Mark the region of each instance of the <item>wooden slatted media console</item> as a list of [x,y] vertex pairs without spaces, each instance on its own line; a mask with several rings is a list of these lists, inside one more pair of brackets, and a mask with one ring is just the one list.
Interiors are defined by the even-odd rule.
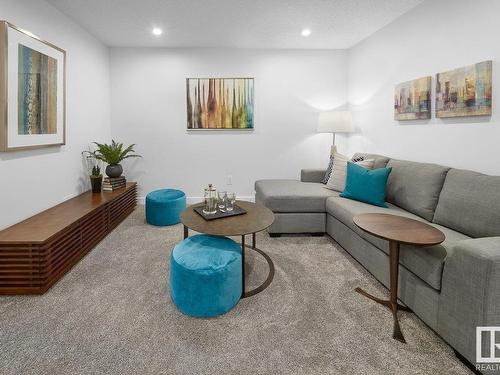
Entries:
[[136,183],[127,183],[126,187],[112,192],[93,193],[87,192],[10,227],[0,232],[0,295],[31,294],[43,294],[54,284],[134,210],[136,203]]

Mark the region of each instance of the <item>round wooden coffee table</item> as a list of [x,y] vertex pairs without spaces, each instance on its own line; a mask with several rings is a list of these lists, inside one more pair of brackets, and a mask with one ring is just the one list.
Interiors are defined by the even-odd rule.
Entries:
[[432,246],[442,243],[445,239],[445,235],[439,230],[426,223],[405,217],[388,214],[362,214],[354,217],[353,222],[361,229],[375,236],[389,241],[390,257],[390,300],[383,300],[373,296],[360,288],[354,289],[359,293],[389,308],[392,312],[394,321],[393,332],[393,338],[401,342],[406,343],[403,335],[401,331],[397,315],[397,309],[409,311],[408,307],[400,305],[397,301],[398,287],[398,272],[400,244],[406,244],[416,246]]
[[[241,236],[242,256],[242,298],[249,297],[261,292],[271,284],[275,272],[273,263],[270,257],[263,251],[256,247],[256,233],[267,229],[274,221],[274,213],[263,205],[245,201],[236,201],[236,204],[248,212],[241,215],[211,220],[205,220],[201,215],[194,211],[194,208],[204,205],[203,203],[195,204],[187,207],[183,212],[181,216],[181,221],[184,226],[184,238],[188,237],[190,229],[200,233],[222,236]],[[269,272],[265,281],[259,286],[249,291],[245,291],[245,247],[257,252],[265,258],[269,267]],[[252,234],[252,246],[246,245],[244,237],[249,234]]]

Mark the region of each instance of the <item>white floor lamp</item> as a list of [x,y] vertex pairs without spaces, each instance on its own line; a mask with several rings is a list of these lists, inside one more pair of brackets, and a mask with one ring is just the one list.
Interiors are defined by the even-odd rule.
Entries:
[[326,112],[320,112],[319,117],[317,132],[322,133],[333,133],[333,139],[331,151],[332,156],[335,151],[336,153],[335,136],[336,133],[352,133],[354,130],[352,123],[352,117],[350,112],[346,111],[330,111]]

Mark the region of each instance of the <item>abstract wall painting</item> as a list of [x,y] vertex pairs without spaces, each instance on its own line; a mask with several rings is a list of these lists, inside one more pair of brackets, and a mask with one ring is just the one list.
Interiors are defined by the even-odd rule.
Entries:
[[65,144],[65,51],[22,30],[3,20],[0,24],[0,48],[1,52],[0,67],[0,151],[8,151],[60,145]]
[[431,119],[431,77],[428,76],[405,82],[396,85],[394,97],[394,119],[399,121],[406,120]]
[[187,130],[254,130],[254,78],[187,78],[186,83],[187,107]]
[[38,134],[55,134],[57,131],[57,119],[55,115],[57,106],[57,60],[23,45],[19,43],[18,86],[18,133],[23,135]]
[[488,116],[492,114],[492,61],[485,61],[479,63],[436,74],[436,117],[441,118],[471,116]]

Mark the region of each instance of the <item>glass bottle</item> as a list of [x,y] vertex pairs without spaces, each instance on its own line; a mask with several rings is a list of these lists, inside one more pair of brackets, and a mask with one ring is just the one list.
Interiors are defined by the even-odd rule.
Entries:
[[204,204],[203,213],[207,215],[212,215],[216,213],[217,211],[217,194],[215,189],[212,184],[208,184],[208,188],[205,188],[204,193]]
[[253,87],[250,87],[253,85],[253,81],[249,81],[248,86],[247,108],[247,128],[253,128]]
[[229,88],[226,88],[226,94],[225,113],[224,128],[230,129],[232,127],[232,123],[231,110],[229,106],[230,101],[230,97]]
[[215,79],[209,79],[209,86],[207,106],[207,127],[211,129],[215,128],[217,127],[216,122],[217,101],[215,92],[216,90],[215,83]]
[[217,89],[216,92],[216,112],[215,116],[216,128],[222,128],[222,105],[223,99],[221,94],[222,90],[222,84],[221,84],[224,80],[220,79],[215,80],[215,81]]
[[195,128],[202,128],[202,111],[201,100],[200,81],[198,78],[197,87],[197,91],[195,87],[195,91],[196,105],[195,116]]
[[220,128],[225,128],[226,126],[226,103],[227,97],[225,96],[224,81],[225,80],[221,80],[220,100],[219,104],[220,106]]
[[202,86],[202,101],[201,120],[201,128],[205,129],[208,128],[207,108],[205,94],[205,83],[203,83]]
[[230,126],[234,129],[238,127],[237,116],[236,97],[236,87],[235,89],[236,84],[234,78],[233,81],[233,92],[232,111],[232,126]]
[[193,127],[193,108],[191,99],[190,92],[189,80],[186,80],[186,85],[187,91],[186,89],[187,95],[187,115],[188,129],[192,129]]

